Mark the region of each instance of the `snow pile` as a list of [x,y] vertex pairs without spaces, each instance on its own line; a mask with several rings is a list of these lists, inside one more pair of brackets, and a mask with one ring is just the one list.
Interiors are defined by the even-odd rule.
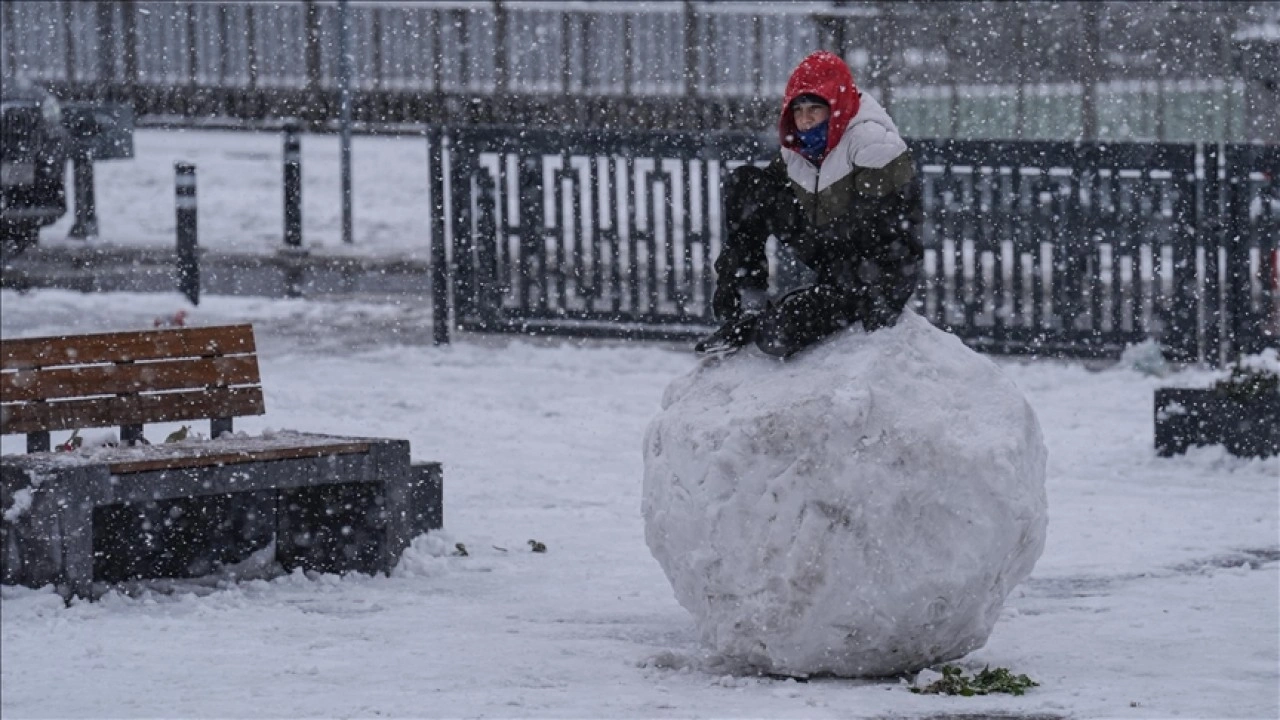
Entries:
[[1156,340],[1147,340],[1140,343],[1128,345],[1124,350],[1117,365],[1118,368],[1130,369],[1144,375],[1156,377],[1166,377],[1172,370],[1164,355],[1162,346]]
[[1243,368],[1254,373],[1280,375],[1280,349],[1274,348],[1267,348],[1258,354],[1242,356],[1239,360],[1239,365]]
[[1044,480],[1047,454],[1035,414],[1018,389],[988,360],[909,311],[896,327],[869,334],[851,329],[782,364],[752,351],[707,361],[667,387],[661,411],[646,433],[643,508],[647,543],[714,653],[748,668],[772,673],[877,676],[907,672],[963,655],[985,644],[1009,591],[1030,573],[1043,548],[1047,522]]

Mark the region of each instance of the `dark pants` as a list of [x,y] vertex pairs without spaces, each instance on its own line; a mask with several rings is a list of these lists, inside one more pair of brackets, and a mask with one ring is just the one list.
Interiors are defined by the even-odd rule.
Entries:
[[[869,331],[894,324],[915,287],[915,275],[901,276],[899,267],[853,251],[851,239],[838,231],[821,231],[810,226],[785,176],[748,165],[734,170],[725,187],[725,203],[728,237],[716,265],[720,285],[733,289],[767,289],[768,273],[765,245],[770,234],[792,249],[799,260],[816,272],[815,283],[792,291],[767,305],[754,319],[751,339],[765,353],[783,358],[859,321]],[[737,313],[737,307],[717,312],[731,320]],[[859,226],[870,229],[873,225],[864,222]]]
[[791,291],[762,311],[756,319],[753,341],[762,352],[777,357],[787,357],[856,322],[859,316],[857,296],[838,286],[826,284],[816,284]]

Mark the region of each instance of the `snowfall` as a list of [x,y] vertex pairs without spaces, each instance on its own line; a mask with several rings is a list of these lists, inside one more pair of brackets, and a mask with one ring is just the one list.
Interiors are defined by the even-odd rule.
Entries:
[[[733,718],[962,717],[1275,718],[1280,716],[1280,459],[1239,459],[1214,446],[1163,459],[1153,452],[1152,392],[1163,385],[1207,385],[1217,374],[1195,366],[1159,374],[1146,362],[1084,363],[1035,359],[995,359],[1035,409],[1047,447],[1048,536],[1032,575],[1012,591],[986,645],[956,662],[968,672],[1003,666],[1039,682],[1023,696],[953,697],[910,693],[911,677],[872,680],[771,678],[728,673],[700,646],[696,629],[645,542],[641,504],[644,435],[669,384],[698,363],[686,345],[459,334],[449,346],[433,346],[427,300],[344,297],[318,300],[208,296],[192,308],[177,293],[92,295],[42,289],[24,294],[0,291],[0,333],[6,338],[146,328],[182,309],[194,326],[252,322],[260,350],[267,414],[237,421],[242,431],[296,430],[409,439],[414,460],[443,462],[445,529],[416,539],[391,576],[280,575],[267,560],[231,577],[133,584],[67,607],[52,588],[0,587],[0,716],[18,717],[729,717]],[[278,135],[142,131],[136,159],[103,164],[99,172],[102,243],[155,244],[172,241],[172,161],[195,158],[200,165],[202,244],[269,251],[279,244]],[[425,144],[418,139],[356,139],[358,253],[424,253]],[[304,144],[309,245],[336,248],[336,140],[308,137]],[[45,233],[48,244],[64,243],[65,221]],[[22,436],[7,436],[3,452],[22,452]],[[162,437],[177,426],[157,425],[147,435]],[[530,539],[546,544],[546,553],[530,552]]]

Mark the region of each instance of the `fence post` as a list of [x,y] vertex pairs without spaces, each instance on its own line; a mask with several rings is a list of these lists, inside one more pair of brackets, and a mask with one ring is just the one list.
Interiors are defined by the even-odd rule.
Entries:
[[1230,318],[1226,306],[1230,299],[1230,275],[1226,276],[1228,284],[1225,288],[1220,282],[1220,255],[1224,252],[1229,263],[1230,251],[1226,234],[1225,212],[1220,175],[1223,164],[1223,147],[1216,142],[1202,144],[1204,171],[1199,233],[1204,252],[1203,332],[1206,361],[1211,364],[1221,366],[1229,354],[1230,334],[1227,324]]
[[1175,230],[1173,242],[1171,304],[1168,317],[1169,326],[1165,330],[1168,353],[1172,360],[1182,362],[1194,362],[1200,360],[1198,349],[1199,342],[1197,317],[1200,294],[1196,286],[1196,233],[1199,227],[1192,184],[1188,183],[1178,189],[1173,209]]
[[961,117],[959,79],[959,66],[968,62],[967,49],[959,35],[960,19],[957,13],[961,11],[964,6],[952,5],[944,7],[946,30],[942,41],[942,45],[947,55],[947,65],[945,71],[945,80],[949,93],[947,116],[947,137],[954,139],[959,138]]
[[96,63],[95,83],[97,90],[95,94],[98,97],[110,96],[117,77],[116,69],[116,49],[114,41],[116,34],[114,27],[114,6],[104,0],[97,0],[95,18],[95,34],[98,45],[98,55]]
[[[684,59],[683,89],[684,99],[691,102],[697,99],[699,93],[698,82],[698,55],[699,49],[697,41],[698,36],[697,27],[696,9],[692,0],[684,0],[683,4],[684,22]],[[586,84],[584,79],[584,91]]]
[[126,90],[126,95],[133,104],[136,113],[141,114],[145,111],[142,101],[139,79],[137,11],[135,0],[122,0],[121,6],[121,31],[124,41],[123,65],[124,75],[123,80]]
[[445,221],[446,204],[444,195],[443,134],[439,129],[428,129],[427,134],[430,179],[431,213],[430,265],[432,293],[433,341],[435,345],[449,344],[449,302]]
[[623,14],[624,31],[623,36],[623,49],[622,96],[628,100],[632,101],[632,93],[634,74],[634,29],[633,12],[628,11]]
[[255,92],[259,89],[258,80],[258,55],[256,43],[257,30],[254,5],[250,3],[244,7],[245,18],[246,56],[246,62],[248,74],[248,87]]
[[65,34],[65,53],[64,62],[65,82],[67,86],[74,86],[76,82],[76,43],[72,29],[75,25],[74,9],[70,3],[65,3],[62,9],[62,16],[63,30]]
[[[1024,76],[1018,75],[1017,80],[1015,103],[1015,121],[1014,138],[1020,140],[1024,139],[1026,127],[1026,90],[1027,82]],[[1027,22],[1027,15],[1025,7],[1019,6],[1015,22],[1015,36],[1014,45],[1017,56],[1021,59],[1027,56],[1026,28]],[[891,106],[887,103],[882,103],[887,110],[892,110]]]
[[1098,139],[1097,87],[1099,79],[1101,54],[1100,46],[1101,30],[1100,7],[1086,2],[1081,7],[1083,30],[1083,56],[1078,75],[1082,87],[1081,104],[1081,139],[1089,141]]
[[199,24],[197,20],[197,8],[195,2],[188,2],[185,9],[186,14],[187,52],[188,74],[188,81],[193,103],[199,107],[201,103],[200,82],[199,64],[200,60]]
[[301,173],[301,150],[298,124],[293,120],[285,124],[283,162],[284,210],[284,242],[287,247],[302,247],[302,219],[301,198],[302,194]]
[[[1249,192],[1249,169],[1241,146],[1224,146],[1224,160],[1226,168],[1225,236],[1226,256],[1225,272],[1227,313],[1230,319],[1229,340],[1227,362],[1231,364],[1244,355],[1261,351],[1262,328],[1266,320],[1265,315],[1254,312],[1251,296],[1253,275],[1250,265],[1249,248],[1250,223]],[[1259,252],[1265,254],[1268,248],[1261,246]],[[1262,267],[1267,263],[1262,257]]]
[[847,0],[835,0],[833,7],[834,11],[832,22],[832,50],[842,59],[847,61],[848,45],[847,18],[843,12],[848,6]]
[[176,234],[178,289],[195,305],[199,305],[200,283],[197,246],[197,222],[196,167],[191,163],[177,162],[175,166]]
[[[305,20],[305,34],[304,57],[306,73],[306,82],[305,95],[310,103],[314,103],[320,98],[322,77],[321,72],[321,55],[322,51],[320,33],[320,9],[315,0],[305,0],[304,16]],[[314,113],[306,119],[314,121]]]
[[494,24],[494,47],[495,94],[499,103],[504,103],[510,86],[509,49],[507,39],[509,18],[507,9],[504,4],[503,0],[493,0]]
[[[10,73],[16,74],[19,66],[19,43],[13,38],[0,44],[0,51],[5,53],[4,64]],[[0,20],[5,28],[13,28],[21,26],[16,17],[18,11],[15,2],[5,2],[0,5]]]
[[897,18],[894,2],[882,2],[879,6],[879,18],[885,30],[877,33],[875,41],[876,56],[873,60],[875,84],[879,91],[881,105],[888,111],[893,112],[893,84],[891,74],[900,30],[896,23]]

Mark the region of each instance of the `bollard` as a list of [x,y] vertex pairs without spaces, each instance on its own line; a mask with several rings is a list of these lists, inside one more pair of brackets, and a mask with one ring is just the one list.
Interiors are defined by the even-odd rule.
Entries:
[[176,236],[178,288],[194,305],[198,305],[200,292],[200,281],[197,252],[197,220],[196,169],[193,164],[180,162],[175,165]]
[[431,203],[430,266],[431,275],[433,330],[433,341],[435,345],[447,345],[450,341],[449,316],[448,259],[445,232],[444,166],[443,162],[445,137],[442,132],[435,128],[427,131],[428,155],[431,177],[429,188]]
[[301,199],[302,195],[301,178],[301,147],[298,124],[291,122],[285,125],[283,178],[284,190],[284,242],[287,247],[302,247],[302,218]]
[[352,186],[351,167],[351,55],[349,51],[351,30],[348,0],[339,0],[338,5],[339,29],[339,88],[340,110],[340,164],[342,211],[342,241],[346,244],[353,244]]
[[93,157],[88,149],[75,152],[73,156],[74,218],[74,223],[68,234],[69,239],[83,239],[98,237],[98,224],[96,214],[96,206]]

